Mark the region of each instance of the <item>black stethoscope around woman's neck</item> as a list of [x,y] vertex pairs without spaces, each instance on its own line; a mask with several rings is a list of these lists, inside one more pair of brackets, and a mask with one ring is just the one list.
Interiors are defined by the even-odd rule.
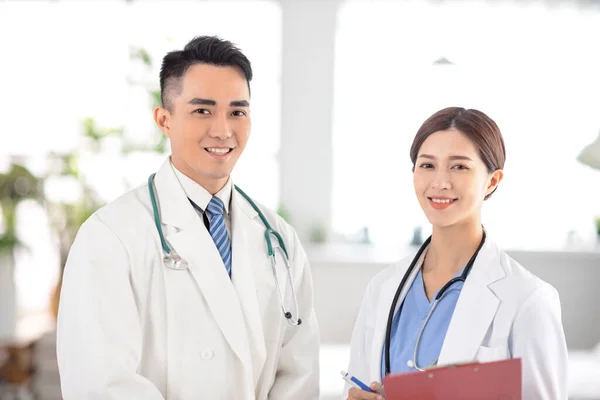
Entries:
[[[417,363],[417,356],[420,341],[425,328],[432,314],[441,298],[454,283],[459,282],[465,282],[471,270],[475,260],[484,243],[486,238],[486,234],[484,229],[481,241],[477,249],[465,267],[461,276],[452,279],[445,284],[438,292],[421,327],[417,337],[413,353],[413,358],[407,362],[409,367],[421,371],[429,367],[419,367]],[[408,280],[426,248],[428,247],[431,241],[431,235],[421,246],[403,277],[393,299],[390,309],[387,322],[384,348],[385,358],[385,376],[390,375],[391,368],[390,357],[391,333],[396,306],[400,296]],[[403,311],[402,310],[403,303],[401,303],[399,312]],[[437,364],[437,358],[431,365]]]

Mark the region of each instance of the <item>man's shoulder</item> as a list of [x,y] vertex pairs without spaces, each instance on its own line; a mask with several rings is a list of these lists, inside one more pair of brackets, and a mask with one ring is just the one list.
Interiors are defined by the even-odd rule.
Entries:
[[[294,229],[291,224],[287,221],[276,211],[272,208],[265,205],[261,202],[253,198],[244,192],[241,192],[237,185],[235,190],[239,193],[239,201],[242,202],[244,208],[250,212],[254,213],[255,212],[260,211],[274,230],[279,231],[285,231],[280,234],[289,233],[294,233]],[[258,215],[255,217],[261,219]],[[256,208],[251,205],[253,203]],[[262,224],[264,222],[258,221]]]
[[281,216],[277,211],[250,197],[249,201],[247,197],[240,193],[238,200],[238,207],[241,207],[255,223],[263,227],[265,226],[264,222],[258,213],[258,210],[260,212],[272,230],[277,232],[282,238],[288,250],[291,250],[290,259],[299,249],[303,253],[303,249],[295,229],[290,221],[288,221]]
[[98,209],[95,213],[103,220],[112,220],[119,221],[128,220],[137,216],[141,212],[145,212],[148,207],[151,207],[149,197],[148,188],[147,184],[144,184],[132,189]]
[[260,203],[256,203],[259,208],[270,223],[275,225],[280,228],[287,230],[289,229],[293,230],[293,226],[287,221],[275,210]]
[[95,211],[85,222],[80,229],[90,229],[95,230],[100,224],[119,236],[124,232],[133,229],[136,225],[139,229],[139,220],[146,219],[151,211],[151,206],[147,183],[132,189],[104,205]]

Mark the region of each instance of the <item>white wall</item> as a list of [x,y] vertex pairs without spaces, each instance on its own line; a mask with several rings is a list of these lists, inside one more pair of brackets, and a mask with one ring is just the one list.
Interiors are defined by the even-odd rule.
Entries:
[[[561,301],[563,325],[569,349],[590,349],[600,343],[600,292],[597,287],[600,280],[600,252],[538,252],[508,251],[508,254],[530,271],[552,285],[558,290]],[[348,254],[348,250],[333,251],[323,257],[323,251],[309,248],[315,286],[315,297],[316,311],[322,332],[321,336],[323,344],[349,344],[352,328],[367,284],[372,277],[383,269],[393,264],[399,257],[368,261],[372,257],[356,257],[357,261],[344,260],[343,252]],[[413,255],[417,249],[405,249],[402,255]],[[362,253],[366,254],[366,247]]]
[[[349,343],[352,326],[366,285],[370,278],[403,255],[410,253],[411,249],[399,249],[391,254],[384,249],[356,246],[349,248],[332,245],[319,248],[309,244],[310,232],[315,223],[321,222],[328,228],[331,222],[332,156],[332,127],[334,71],[334,58],[337,12],[343,0],[280,0],[283,12],[282,69],[282,116],[281,147],[279,155],[281,201],[291,211],[293,224],[308,249],[313,268],[317,312],[321,325],[323,343]],[[587,349],[600,342],[600,292],[595,288],[600,279],[600,252],[543,252],[509,251],[509,254],[531,271],[557,288],[561,297],[565,330],[569,347],[573,349]]]
[[597,287],[600,282],[600,250],[595,252],[559,252],[528,252],[520,251],[508,252],[510,256],[519,262],[533,273],[551,284],[558,290],[561,301],[563,323],[569,349],[589,349],[600,343],[600,292]]
[[294,0],[281,0],[283,13],[282,86],[282,105],[280,150],[278,159],[280,167],[280,199],[282,204],[291,211],[292,221],[301,239],[308,239],[314,226],[321,224],[328,230],[331,217],[332,159],[332,122],[334,74],[334,51],[337,10],[341,0],[316,1]]

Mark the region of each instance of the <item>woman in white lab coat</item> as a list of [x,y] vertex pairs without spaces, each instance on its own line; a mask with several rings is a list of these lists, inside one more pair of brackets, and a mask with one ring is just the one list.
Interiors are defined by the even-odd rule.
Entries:
[[[567,399],[567,350],[561,319],[559,296],[554,288],[529,272],[500,249],[485,232],[481,219],[482,206],[502,182],[505,157],[504,141],[495,122],[479,111],[460,108],[447,108],[436,113],[426,120],[417,133],[410,152],[414,174],[414,190],[424,213],[432,225],[432,235],[414,258],[405,259],[375,276],[367,287],[352,335],[349,374],[368,384],[379,394],[347,387],[343,396],[353,400],[382,398],[381,378],[390,373],[408,373],[434,366],[477,360],[483,362],[513,358],[522,358],[522,397],[528,400]],[[432,313],[436,296],[441,296]],[[453,283],[443,288],[453,278]]]
[[[247,141],[250,127],[249,102],[250,63],[231,43],[210,36],[193,39],[184,50],[170,53],[164,58],[161,73],[162,106],[154,110],[156,123],[170,139],[172,153],[150,181],[100,209],[83,224],[72,247],[64,273],[57,330],[57,353],[64,400],[101,399],[113,400],[280,399],[319,398],[318,331],[313,307],[311,275],[306,255],[292,227],[273,212],[259,205],[257,209],[234,187],[229,175]],[[275,269],[288,316],[284,316],[265,242],[265,224],[257,210],[262,212],[266,221],[280,236],[289,256],[293,286],[289,284],[284,253],[277,251]],[[270,236],[276,250],[281,247],[274,236]],[[178,256],[187,263],[176,263]],[[153,209],[152,195],[158,207]]]

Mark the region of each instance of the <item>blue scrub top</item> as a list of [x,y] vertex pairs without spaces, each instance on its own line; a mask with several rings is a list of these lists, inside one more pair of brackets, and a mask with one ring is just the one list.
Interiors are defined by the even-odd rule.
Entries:
[[[407,362],[413,359],[415,344],[421,327],[438,292],[432,297],[432,302],[428,301],[425,292],[421,268],[410,287],[404,300],[404,304],[394,316],[391,333],[390,352],[390,373],[400,373],[415,372],[416,368],[408,366]],[[464,282],[458,281],[448,288],[438,303],[429,320],[422,334],[417,355],[417,363],[420,368],[428,367],[438,358],[455,308]],[[385,342],[382,354],[381,372],[382,378],[385,374]],[[454,277],[458,277],[463,273],[462,269]]]

